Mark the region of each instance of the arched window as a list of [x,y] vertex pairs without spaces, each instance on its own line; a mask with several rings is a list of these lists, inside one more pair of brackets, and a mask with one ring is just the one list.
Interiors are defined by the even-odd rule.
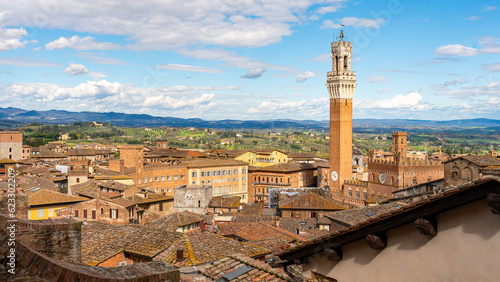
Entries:
[[454,178],[461,178],[461,172],[459,168],[455,166],[452,169],[452,173],[451,177]]
[[366,201],[367,197],[367,191],[365,188],[363,191],[363,199],[365,199]]
[[376,177],[374,172],[372,175],[372,181],[375,182],[376,181]]
[[462,179],[468,180],[472,180],[473,178],[472,179],[473,174],[472,169],[471,171],[470,167],[465,167],[467,168],[464,168],[462,175]]
[[391,177],[391,184],[394,185],[395,183],[395,178],[393,177]]
[[404,143],[404,139],[402,137],[401,142],[402,145]]
[[344,70],[347,70],[348,65],[347,56],[344,56]]
[[348,189],[348,196],[351,197],[352,197],[352,189],[350,186]]
[[360,193],[359,188],[356,188],[356,198],[360,198]]

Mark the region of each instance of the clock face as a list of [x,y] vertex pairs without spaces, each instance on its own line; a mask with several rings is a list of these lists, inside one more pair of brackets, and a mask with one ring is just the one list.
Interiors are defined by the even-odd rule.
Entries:
[[386,179],[386,175],[385,173],[381,173],[379,176],[379,179],[381,183],[385,183]]
[[333,181],[337,181],[338,179],[338,173],[335,171],[334,170],[331,174],[331,178]]

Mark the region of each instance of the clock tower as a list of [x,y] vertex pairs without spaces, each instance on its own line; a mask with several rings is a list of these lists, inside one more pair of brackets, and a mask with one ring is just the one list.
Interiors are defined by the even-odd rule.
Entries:
[[335,41],[331,45],[332,71],[327,73],[327,87],[330,99],[330,159],[329,182],[330,190],[336,192],[341,191],[344,181],[352,178],[352,101],[353,95],[356,85],[356,73],[351,71],[352,43],[348,41],[344,34],[343,30],[341,30]]

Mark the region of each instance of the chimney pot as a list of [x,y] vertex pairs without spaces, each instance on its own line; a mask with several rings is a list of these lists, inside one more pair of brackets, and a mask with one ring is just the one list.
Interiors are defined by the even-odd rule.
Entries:
[[204,220],[200,221],[200,227],[201,231],[205,231],[206,229],[206,227],[204,221],[202,221]]

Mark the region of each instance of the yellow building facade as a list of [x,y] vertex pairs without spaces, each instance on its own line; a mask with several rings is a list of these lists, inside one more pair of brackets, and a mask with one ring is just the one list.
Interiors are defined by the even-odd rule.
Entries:
[[28,219],[33,220],[39,220],[52,218],[57,216],[57,211],[61,209],[68,208],[69,205],[80,202],[88,200],[87,198],[72,196],[60,193],[55,191],[44,189],[40,189],[35,191],[28,195]]
[[264,167],[281,163],[287,163],[288,159],[287,154],[279,151],[274,150],[272,151],[249,151],[235,158],[236,159],[247,163],[250,165],[258,167]]

